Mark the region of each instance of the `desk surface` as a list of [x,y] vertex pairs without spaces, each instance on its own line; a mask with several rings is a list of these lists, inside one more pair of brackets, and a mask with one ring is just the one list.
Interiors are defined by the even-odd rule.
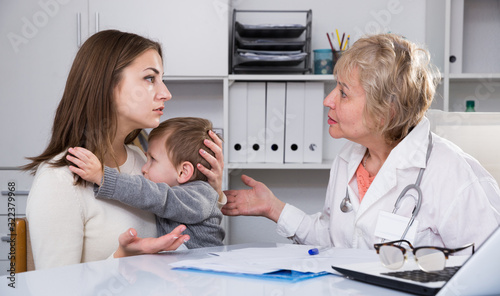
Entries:
[[274,296],[289,295],[407,295],[399,292],[350,280],[333,274],[294,283],[280,281],[255,279],[199,272],[172,270],[169,264],[181,260],[206,258],[208,252],[228,250],[251,247],[275,247],[275,244],[245,244],[239,245],[179,251],[153,255],[147,255],[85,263],[17,274],[15,278],[15,289],[7,286],[11,282],[7,276],[0,277],[0,295],[142,295],[243,295],[269,295]]

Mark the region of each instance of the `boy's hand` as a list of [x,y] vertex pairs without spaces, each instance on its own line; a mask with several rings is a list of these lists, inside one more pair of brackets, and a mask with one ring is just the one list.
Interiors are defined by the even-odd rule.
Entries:
[[86,149],[81,147],[76,147],[74,148],[69,148],[68,150],[69,154],[65,158],[77,166],[70,165],[69,168],[72,172],[78,175],[83,179],[101,186],[101,182],[103,175],[103,169],[101,163],[97,157],[93,153]]

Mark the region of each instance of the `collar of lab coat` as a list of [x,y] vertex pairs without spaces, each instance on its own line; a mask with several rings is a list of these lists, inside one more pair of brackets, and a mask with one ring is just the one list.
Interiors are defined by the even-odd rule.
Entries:
[[[418,168],[426,167],[426,156],[429,139],[428,138],[430,124],[428,119],[425,116],[418,125],[393,149],[366,193],[361,205],[358,199],[350,193],[350,198],[354,209],[357,213],[357,219],[374,203],[384,196],[392,189],[396,187],[398,182],[398,170],[403,170],[413,168]],[[339,158],[343,159],[347,164],[347,172],[348,180],[352,180],[356,170],[366,151],[366,147],[359,144],[354,143],[350,149],[345,149],[339,154]],[[418,174],[418,170],[416,170],[414,181]],[[392,209],[387,209],[387,211],[392,211]]]
[[385,167],[387,163],[388,168],[405,169],[416,167],[417,168],[426,168],[426,157],[429,140],[428,136],[429,134],[430,124],[428,119],[425,116],[420,122],[391,152],[384,165]]

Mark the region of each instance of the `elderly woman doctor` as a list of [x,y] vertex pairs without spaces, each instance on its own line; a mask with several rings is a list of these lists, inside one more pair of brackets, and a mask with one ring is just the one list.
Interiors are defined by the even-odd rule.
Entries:
[[403,237],[415,246],[459,247],[472,242],[479,246],[500,224],[500,192],[497,182],[477,161],[452,143],[430,132],[430,125],[425,113],[431,104],[435,92],[437,72],[432,70],[427,51],[400,37],[392,34],[381,34],[360,39],[339,59],[334,71],[337,81],[336,87],[324,100],[324,105],[329,108],[328,116],[329,134],[334,138],[345,138],[349,140],[333,162],[323,211],[310,216],[293,206],[280,201],[264,184],[244,175],[241,180],[252,189],[225,191],[229,201],[222,211],[227,215],[246,215],[263,216],[277,222],[277,230],[279,234],[302,244],[356,248],[373,248],[373,244],[386,240],[397,240]]

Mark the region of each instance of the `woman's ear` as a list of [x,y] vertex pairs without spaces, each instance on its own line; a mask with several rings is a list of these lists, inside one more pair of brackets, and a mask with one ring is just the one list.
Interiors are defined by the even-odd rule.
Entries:
[[177,180],[179,184],[182,184],[187,182],[190,181],[194,173],[194,167],[192,163],[188,161],[183,161],[179,167],[178,171],[178,175]]

